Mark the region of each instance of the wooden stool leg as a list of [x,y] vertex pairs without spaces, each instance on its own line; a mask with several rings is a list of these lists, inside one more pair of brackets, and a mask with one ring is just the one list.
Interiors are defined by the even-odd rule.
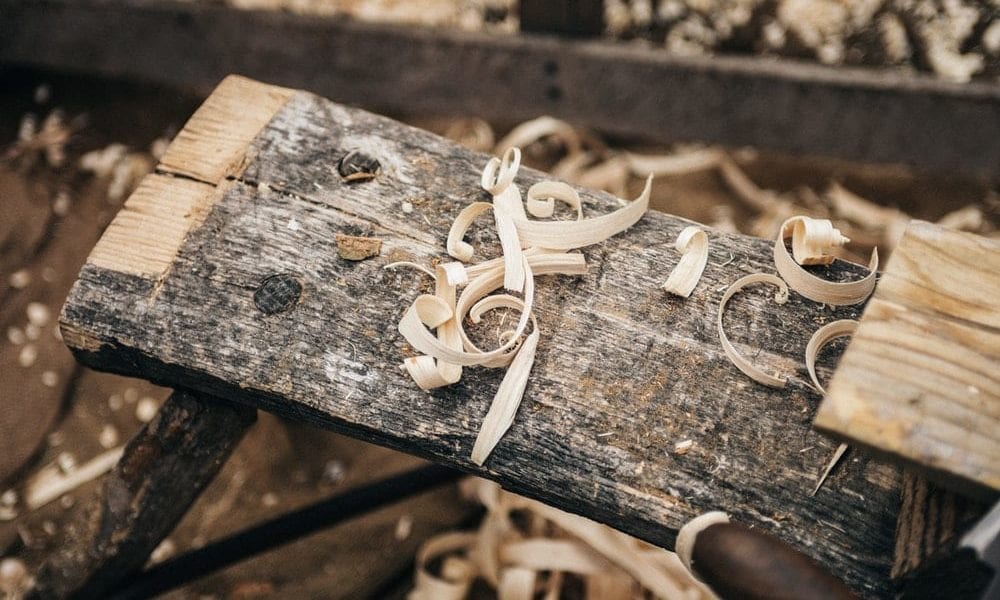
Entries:
[[157,416],[129,442],[120,461],[104,480],[101,491],[76,517],[69,530],[68,541],[40,570],[31,598],[102,598],[124,579],[141,569],[154,549],[173,529],[206,485],[211,481],[257,416],[254,409],[183,391],[175,391],[162,406]]

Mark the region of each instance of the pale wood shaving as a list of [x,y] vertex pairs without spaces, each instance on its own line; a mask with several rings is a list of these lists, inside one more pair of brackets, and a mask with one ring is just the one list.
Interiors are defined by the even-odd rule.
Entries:
[[[774,244],[774,260],[777,271],[793,290],[811,300],[835,306],[858,304],[868,298],[874,289],[878,264],[878,255],[877,248],[873,249],[868,268],[870,273],[859,280],[847,282],[834,282],[822,279],[804,270],[788,251],[785,245],[785,239],[791,235],[793,248],[799,247],[801,257],[809,264],[821,264],[826,260],[816,248],[834,239],[840,234],[829,225],[829,221],[812,219],[804,216],[795,216],[784,222]],[[812,235],[816,235],[821,239],[818,245],[807,238]],[[821,225],[809,227],[809,223]]]
[[837,338],[853,335],[858,326],[858,321],[846,319],[831,322],[819,328],[811,337],[807,345],[805,353],[805,361],[812,382],[821,394],[825,394],[825,390],[818,379],[815,364],[819,353],[826,344]]
[[718,167],[725,155],[721,150],[709,148],[671,154],[659,155],[642,155],[628,152],[624,154],[626,164],[633,174],[643,177],[651,175],[655,177],[666,176],[682,175]]
[[[811,337],[807,345],[805,353],[805,361],[811,380],[820,393],[825,394],[825,390],[818,378],[815,365],[818,355],[826,344],[837,338],[853,335],[860,323],[856,320],[838,320],[827,324],[817,330]],[[836,450],[820,476],[810,495],[815,495],[821,487],[848,448],[847,444],[841,443]]]
[[717,319],[717,329],[721,344],[726,355],[738,369],[756,381],[770,387],[781,388],[785,386],[787,379],[781,377],[777,374],[771,375],[756,367],[739,353],[732,344],[725,333],[723,325],[723,317],[726,305],[730,298],[745,287],[751,285],[759,283],[765,283],[779,287],[774,299],[777,304],[784,304],[788,298],[788,287],[782,279],[774,275],[763,273],[756,273],[741,278],[735,282],[727,289],[720,302]]
[[57,464],[49,465],[30,477],[25,487],[25,503],[30,511],[41,507],[84,484],[89,482],[111,470],[122,456],[124,447],[117,447],[103,453],[65,473]]
[[[433,272],[410,262],[394,262],[386,267],[416,267],[435,278],[435,293],[418,296],[404,313],[398,330],[419,355],[405,359],[403,367],[421,389],[428,390],[458,382],[464,366],[508,368],[477,436],[471,457],[474,463],[482,465],[513,422],[525,390],[541,335],[536,323],[527,334],[528,322],[534,323],[533,311],[535,275],[587,273],[583,255],[561,251],[598,243],[634,225],[648,211],[651,177],[638,199],[609,214],[584,219],[579,193],[564,182],[546,181],[533,185],[527,193],[527,211],[514,181],[521,162],[520,148],[510,147],[501,158],[491,158],[483,169],[480,185],[493,196],[493,202],[475,202],[462,209],[449,231],[446,245],[449,255],[465,263],[475,255],[475,248],[462,239],[478,216],[492,209],[503,256],[468,267],[459,262],[439,264]],[[470,340],[462,324],[467,316],[477,324],[483,312],[497,308],[511,308],[521,313],[515,327],[498,334],[499,344],[494,350],[484,351]],[[533,216],[552,217],[555,199],[565,203],[577,211],[577,221],[536,221],[528,218],[529,211]],[[523,299],[507,294],[491,295],[501,287],[523,295]]]
[[[587,598],[632,599],[649,593],[658,598],[673,599],[710,600],[717,597],[684,567],[676,554],[647,544],[593,521],[502,490],[494,483],[479,479],[463,481],[463,492],[486,506],[487,512],[477,532],[470,534],[447,533],[429,540],[418,553],[414,590],[409,595],[410,600],[465,598],[477,578],[496,589],[500,600],[534,599],[540,590],[546,600],[560,598],[567,575],[582,578]],[[437,576],[428,570],[428,565],[439,561],[442,566]],[[528,525],[516,526],[511,516],[515,513],[524,517],[517,521]]]
[[697,226],[689,226],[680,232],[674,246],[682,255],[681,259],[671,272],[663,287],[664,290],[675,295],[686,298],[691,294],[701,277],[708,260],[708,240],[706,232]]
[[682,565],[693,574],[696,570],[692,564],[692,557],[695,541],[698,534],[710,526],[730,521],[728,514],[721,511],[711,511],[694,518],[683,526],[678,533],[675,545],[676,553]]

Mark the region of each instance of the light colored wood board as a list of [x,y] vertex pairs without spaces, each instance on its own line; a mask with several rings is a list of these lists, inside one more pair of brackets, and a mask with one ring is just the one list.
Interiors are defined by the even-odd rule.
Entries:
[[[245,170],[213,205],[202,226],[190,233],[162,282],[87,265],[63,314],[63,328],[81,360],[100,369],[136,373],[164,384],[198,389],[449,464],[498,481],[510,489],[599,520],[669,548],[679,527],[696,514],[721,507],[741,520],[769,530],[828,565],[864,595],[886,594],[899,489],[897,471],[862,454],[838,470],[815,498],[808,495],[835,445],[809,428],[817,397],[808,382],[802,355],[809,336],[822,322],[859,316],[860,307],[825,308],[795,295],[782,307],[770,301],[773,290],[751,289],[732,300],[724,320],[731,337],[762,364],[792,377],[787,389],[775,390],[753,383],[728,362],[720,349],[713,322],[723,288],[748,272],[773,271],[771,241],[711,231],[710,261],[701,283],[688,300],[673,298],[659,288],[678,259],[672,242],[689,221],[652,212],[626,233],[584,251],[591,269],[584,277],[539,277],[536,313],[544,336],[524,401],[513,426],[482,469],[468,460],[475,436],[502,373],[470,367],[459,384],[428,394],[420,391],[398,366],[408,350],[395,329],[406,303],[427,286],[416,272],[381,270],[391,261],[443,259],[446,232],[460,208],[485,196],[478,183],[486,159],[429,133],[304,93],[295,94],[251,144]],[[301,299],[285,312],[267,315],[255,308],[254,292],[268,276],[289,273],[303,284]],[[371,153],[383,165],[379,176],[364,183],[344,183],[335,165],[351,149]],[[382,238],[381,255],[358,263],[338,258],[334,241],[337,233]],[[477,225],[469,236],[481,257],[499,254],[493,228]],[[619,205],[607,194],[580,189],[587,214],[605,213]],[[833,278],[856,277],[860,269],[841,263],[821,269]],[[517,181],[525,188],[545,177],[525,168]],[[672,445],[689,438],[695,443],[686,455],[674,455]],[[404,200],[415,205],[412,214],[401,211]]]
[[204,104],[200,107],[173,141],[162,158],[159,170],[186,176],[215,185],[226,177],[239,175],[243,167],[248,144],[271,119],[290,97],[292,90],[264,84],[240,76],[230,75],[223,80]]
[[968,234],[955,233],[927,223],[912,223],[892,258],[837,369],[814,423],[817,427],[910,463],[934,478],[971,493],[991,495],[1000,489],[1000,328],[1000,243]]
[[192,180],[155,173],[145,177],[107,228],[87,259],[89,264],[108,269],[155,279],[163,275],[169,268],[189,231],[200,224],[217,192],[215,186]]
[[[1000,241],[968,233],[952,231],[924,221],[912,221],[900,244],[894,251],[890,265],[881,278],[876,297],[940,317],[958,320],[1000,332]],[[1000,342],[992,348],[994,360],[1000,357]]]

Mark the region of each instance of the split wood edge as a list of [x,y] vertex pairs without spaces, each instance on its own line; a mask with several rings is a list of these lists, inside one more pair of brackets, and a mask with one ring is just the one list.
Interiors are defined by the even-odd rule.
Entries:
[[295,92],[289,89],[263,84],[237,75],[224,79],[189,120],[168,147],[154,173],[145,177],[120,210],[88,257],[88,264],[106,269],[156,280],[167,272],[189,233],[200,225],[225,188],[227,179],[241,176],[247,161],[246,153],[252,141],[267,125]]

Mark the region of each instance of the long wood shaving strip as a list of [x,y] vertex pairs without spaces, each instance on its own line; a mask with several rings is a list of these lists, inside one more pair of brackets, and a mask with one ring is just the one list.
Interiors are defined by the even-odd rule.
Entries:
[[688,298],[700,279],[708,260],[708,242],[707,233],[697,226],[690,226],[682,230],[675,243],[675,247],[682,255],[681,259],[671,272],[663,287],[666,291],[678,296]]
[[877,248],[873,249],[868,268],[870,272],[863,279],[847,282],[834,282],[822,279],[804,270],[788,251],[785,245],[785,239],[791,235],[793,248],[798,250],[798,257],[805,261],[801,264],[826,264],[832,261],[832,257],[825,257],[819,249],[824,242],[835,244],[839,235],[838,231],[829,226],[829,221],[812,219],[804,216],[797,216],[786,220],[783,224],[774,244],[774,260],[777,271],[793,290],[814,301],[836,306],[858,304],[868,298],[874,289],[878,264]]
[[720,301],[717,319],[717,327],[720,341],[726,355],[738,369],[756,381],[770,387],[783,388],[787,382],[787,378],[769,374],[756,367],[739,353],[728,339],[723,326],[723,316],[726,304],[732,296],[747,286],[758,283],[765,283],[773,285],[779,288],[774,298],[775,302],[782,305],[788,300],[788,287],[782,279],[774,275],[763,273],[756,273],[744,277],[738,280],[729,287]]
[[626,152],[624,156],[629,169],[638,176],[662,176],[681,175],[717,167],[725,156],[720,150],[706,148],[672,154],[660,155],[643,155]]
[[530,221],[526,219],[517,221],[516,225],[522,244],[558,250],[568,250],[596,244],[624,231],[634,225],[648,210],[652,177],[648,177],[640,197],[612,213],[596,217],[575,221]]
[[[560,598],[567,574],[582,578],[587,598],[631,600],[649,593],[654,597],[668,599],[711,600],[716,596],[683,566],[676,554],[647,544],[598,523],[501,490],[497,484],[479,479],[463,481],[463,490],[486,506],[487,513],[475,534],[446,533],[425,543],[418,554],[415,586],[409,600],[426,600],[433,597],[449,600],[467,597],[452,595],[459,591],[467,594],[474,580],[481,579],[496,589],[500,600],[529,600],[544,589],[546,600]],[[441,562],[439,576],[429,572],[428,565]],[[527,526],[515,526],[512,513],[524,516],[517,521]]]
[[[491,158],[482,172],[480,185],[493,196],[493,203],[475,202],[462,209],[450,229],[446,243],[448,254],[462,262],[472,259],[476,250],[462,238],[477,217],[492,209],[503,256],[468,267],[459,262],[441,264],[432,272],[411,262],[394,263],[386,267],[411,266],[434,275],[436,293],[420,295],[405,312],[399,324],[399,332],[420,355],[406,359],[402,365],[420,388],[427,390],[456,383],[466,365],[508,369],[491,404],[475,442],[471,459],[481,466],[513,422],[525,390],[541,335],[532,315],[535,274],[586,274],[586,263],[582,254],[560,252],[600,242],[634,225],[648,209],[651,183],[649,179],[639,199],[612,213],[584,220],[580,195],[567,184],[548,180],[533,185],[527,193],[528,212],[514,181],[520,164],[521,153],[517,147],[508,149],[501,158]],[[520,312],[516,327],[500,334],[500,344],[487,352],[474,345],[462,326],[467,315],[477,324],[483,312],[497,308],[510,308]],[[565,203],[577,211],[577,221],[538,222],[528,219],[529,211],[533,216],[552,217],[555,199]],[[501,587],[507,596],[520,597],[528,588],[529,574],[516,572]],[[522,299],[508,294],[491,295],[501,287],[524,294]],[[526,333],[529,320],[534,324],[530,333]]]

